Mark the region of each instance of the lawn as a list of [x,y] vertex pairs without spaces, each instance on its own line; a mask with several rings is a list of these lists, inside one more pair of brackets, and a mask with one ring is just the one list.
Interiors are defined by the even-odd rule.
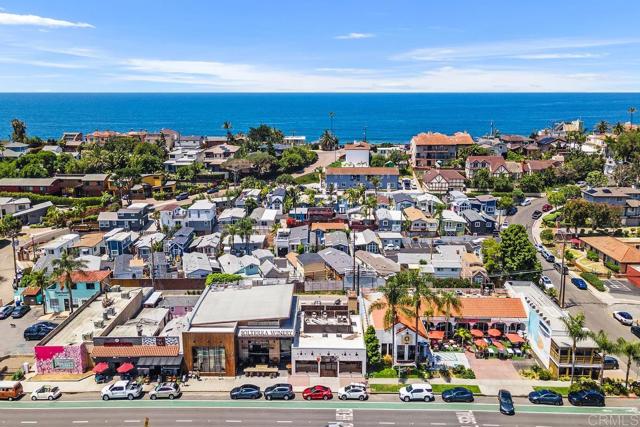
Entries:
[[559,387],[539,386],[534,386],[533,389],[537,391],[542,390],[549,390],[554,391],[560,394],[564,397],[568,396],[569,391],[569,387]]
[[[405,386],[405,384],[371,384],[370,387],[372,393],[397,393],[399,389]],[[457,385],[449,384],[432,384],[433,392],[437,394],[441,394],[445,390],[457,387]],[[480,394],[481,392],[479,386],[475,385],[464,385],[463,387],[467,388],[475,394]]]
[[295,178],[295,183],[299,185],[303,185],[307,184],[318,183],[319,181],[319,177],[317,173],[318,172],[312,172]]

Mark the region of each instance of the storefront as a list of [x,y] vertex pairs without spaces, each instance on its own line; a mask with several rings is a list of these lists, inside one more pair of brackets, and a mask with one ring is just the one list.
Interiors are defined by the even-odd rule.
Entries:
[[237,337],[239,353],[239,365],[273,364],[271,365],[283,366],[290,362],[291,358],[291,349],[294,332],[293,328],[285,329],[276,329],[254,328],[248,327],[237,330]]

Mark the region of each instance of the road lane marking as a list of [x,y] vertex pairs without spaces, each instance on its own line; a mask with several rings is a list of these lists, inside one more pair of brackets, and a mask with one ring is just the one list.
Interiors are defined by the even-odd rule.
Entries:
[[21,421],[21,424],[36,424],[39,422],[37,421]]
[[88,420],[75,420],[71,422],[74,424],[84,424],[88,423]]
[[242,420],[225,420],[226,423],[242,423]]
[[483,424],[484,427],[500,427],[500,425],[498,424]]
[[124,423],[138,423],[141,421],[139,420],[134,420],[130,419],[128,420],[124,420]]
[[434,425],[442,426],[447,424],[443,422],[432,422],[429,424]]
[[175,421],[177,423],[190,423],[194,421],[190,420],[184,419],[180,419]]
[[395,425],[395,422],[391,422],[381,421],[378,423],[381,425]]
[[292,423],[292,421],[290,420],[279,420],[275,422],[279,423]]

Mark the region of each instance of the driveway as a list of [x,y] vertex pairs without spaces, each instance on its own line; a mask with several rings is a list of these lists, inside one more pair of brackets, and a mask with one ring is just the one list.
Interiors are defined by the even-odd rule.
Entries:
[[315,171],[316,168],[321,167],[325,168],[325,167],[339,159],[345,155],[344,149],[342,149],[335,151],[326,151],[314,150],[318,155],[318,160],[314,163],[304,168],[302,172],[292,174],[293,177],[298,177]]
[[29,326],[38,321],[38,317],[42,316],[43,312],[41,307],[33,307],[26,315],[19,319],[8,318],[0,321],[0,336],[2,336],[2,346],[0,346],[0,356],[9,355],[32,355],[34,348],[38,341],[26,341],[23,336],[24,330]]

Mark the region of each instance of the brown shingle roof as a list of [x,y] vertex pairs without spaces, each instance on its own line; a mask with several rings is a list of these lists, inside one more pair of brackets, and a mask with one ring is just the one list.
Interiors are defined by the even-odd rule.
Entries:
[[347,224],[339,222],[335,222],[337,223],[312,223],[311,227],[311,231],[321,230],[325,231],[330,230],[347,230],[348,228]]
[[451,136],[439,133],[434,133],[430,132],[428,133],[420,133],[412,138],[411,143],[419,146],[432,145],[471,145],[475,143],[469,134],[465,132],[458,132]]
[[333,167],[326,169],[326,175],[395,175],[399,175],[399,171],[398,168],[388,167]]
[[460,180],[464,181],[464,176],[459,172],[455,170],[449,169],[431,169],[425,173],[423,177],[423,181],[428,183],[434,180],[437,176],[441,176],[448,182],[456,180]]
[[369,143],[363,142],[354,142],[356,143],[344,145],[345,150],[364,150],[368,151],[371,147]]
[[91,353],[92,357],[106,358],[113,357],[148,357],[177,356],[179,353],[179,346],[175,345],[166,346],[144,345],[134,345],[132,346],[95,346]]
[[403,213],[407,218],[410,222],[421,220],[426,221],[427,218],[425,214],[420,210],[414,207],[409,207],[404,209]]
[[611,258],[620,263],[640,263],[640,250],[625,243],[620,240],[610,236],[599,236],[595,237],[581,237],[580,240]]

